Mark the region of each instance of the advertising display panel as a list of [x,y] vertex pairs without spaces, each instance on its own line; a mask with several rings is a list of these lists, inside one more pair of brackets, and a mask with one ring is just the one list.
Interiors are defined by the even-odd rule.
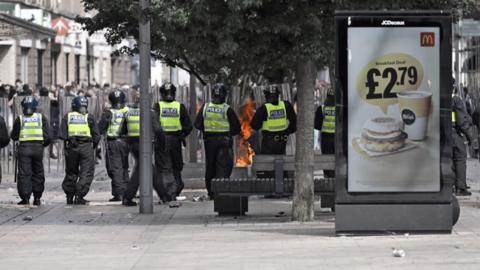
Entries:
[[[439,27],[383,27],[348,27],[348,143],[348,192],[438,192],[440,188],[440,58]],[[394,22],[386,20],[383,24]]]

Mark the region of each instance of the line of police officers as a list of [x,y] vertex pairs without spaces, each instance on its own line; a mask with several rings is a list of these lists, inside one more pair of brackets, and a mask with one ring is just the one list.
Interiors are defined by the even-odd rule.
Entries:
[[[95,164],[94,155],[102,134],[105,138],[107,172],[112,181],[112,201],[121,201],[126,206],[135,206],[133,199],[139,187],[139,174],[138,170],[140,125],[140,110],[138,106],[138,95],[132,107],[127,107],[124,93],[117,90],[109,94],[110,108],[104,112],[97,127],[94,117],[88,113],[88,100],[84,97],[75,97],[72,102],[72,111],[64,116],[60,130],[60,138],[65,141],[66,173],[62,186],[65,193],[67,204],[87,204],[85,198],[93,181]],[[153,186],[162,202],[173,201],[181,192],[184,186],[181,174],[183,168],[182,145],[192,130],[192,125],[186,107],[175,100],[176,88],[173,84],[167,83],[160,87],[161,101],[153,106],[152,126],[155,160],[153,170]],[[212,87],[212,102],[203,105],[196,116],[194,126],[203,133],[205,148],[206,164],[205,179],[208,196],[213,197],[210,186],[212,178],[229,178],[234,165],[233,154],[233,137],[241,132],[240,123],[234,110],[226,103],[227,87],[221,83]],[[33,205],[40,205],[45,181],[43,166],[43,147],[49,146],[50,140],[48,121],[43,114],[35,112],[39,102],[31,96],[22,100],[23,115],[18,116],[14,123],[10,138],[19,142],[18,151],[18,192],[21,199],[20,204],[28,204],[32,193],[34,197]],[[288,101],[280,100],[280,88],[274,85],[264,91],[266,102],[257,109],[250,124],[253,129],[262,132],[261,154],[285,154],[289,135],[296,131],[296,115],[292,105]],[[454,92],[452,96],[453,158],[453,170],[456,174],[455,189],[457,195],[470,195],[466,182],[466,150],[462,133],[477,150],[478,142],[471,132],[472,124],[461,99]],[[323,154],[335,154],[335,102],[333,92],[329,90],[325,103],[315,111],[315,129],[321,130],[321,146]],[[0,147],[8,145],[8,135],[3,118],[0,117]],[[128,177],[128,153],[133,155],[135,164],[132,175]],[[334,177],[334,171],[324,171],[325,177]]]

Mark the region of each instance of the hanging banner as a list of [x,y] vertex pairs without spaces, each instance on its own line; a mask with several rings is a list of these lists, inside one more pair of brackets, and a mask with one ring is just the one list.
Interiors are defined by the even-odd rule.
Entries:
[[441,187],[440,178],[440,27],[420,27],[402,26],[402,21],[385,21],[381,24],[389,27],[348,27],[348,188],[348,192],[439,192]]

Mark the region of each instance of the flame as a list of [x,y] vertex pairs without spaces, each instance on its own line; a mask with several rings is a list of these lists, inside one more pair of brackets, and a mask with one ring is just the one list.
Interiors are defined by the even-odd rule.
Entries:
[[251,121],[254,115],[255,108],[255,104],[253,100],[248,97],[245,101],[244,105],[240,108],[241,114],[240,113],[241,131],[241,135],[242,137],[239,142],[238,154],[239,156],[236,161],[236,166],[241,167],[246,167],[252,164],[255,153],[251,147],[248,140],[251,135],[253,130],[250,125],[250,121]]

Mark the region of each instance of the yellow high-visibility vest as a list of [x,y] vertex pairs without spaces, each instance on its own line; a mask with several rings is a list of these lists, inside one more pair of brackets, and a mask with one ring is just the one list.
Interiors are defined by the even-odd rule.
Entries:
[[323,118],[323,122],[321,132],[323,133],[327,133],[334,134],[335,132],[335,106],[328,106],[322,105],[322,109],[324,117]]
[[125,107],[121,109],[111,109],[110,111],[112,115],[111,121],[108,128],[107,133],[107,137],[116,137],[120,136],[120,132],[122,124],[125,118],[125,114],[129,111],[129,107]]
[[77,112],[70,112],[67,117],[68,129],[68,136],[71,137],[84,137],[91,138],[91,132],[90,128],[88,124],[88,114],[81,114]]
[[214,132],[218,133],[223,132],[230,132],[230,125],[228,119],[227,112],[230,105],[224,104],[219,104],[209,103],[204,106],[203,114],[204,120],[204,132]]
[[161,101],[160,103],[159,101],[160,115],[159,113],[160,118],[159,120],[164,131],[169,132],[181,131],[182,127],[180,119],[180,103],[176,101],[171,102],[167,102]]
[[262,129],[263,130],[271,132],[278,132],[286,130],[289,126],[289,122],[287,118],[285,103],[282,101],[280,101],[277,106],[270,103],[265,104],[267,111],[267,120],[263,122]]
[[43,132],[42,115],[39,113],[35,113],[30,116],[20,115],[20,121],[21,125],[19,139],[20,142],[43,141],[44,137],[43,136]]
[[127,127],[128,131],[127,136],[130,137],[139,137],[140,135],[140,109],[136,108],[131,108],[126,115]]

